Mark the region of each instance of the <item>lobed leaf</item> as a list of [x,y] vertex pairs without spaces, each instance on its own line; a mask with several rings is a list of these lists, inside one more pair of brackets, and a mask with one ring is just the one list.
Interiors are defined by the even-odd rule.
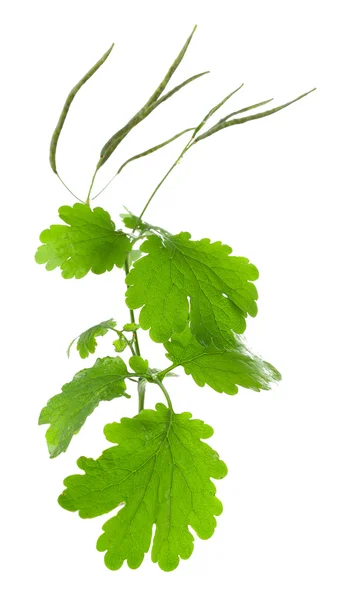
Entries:
[[[105,565],[112,570],[118,570],[126,560],[129,567],[134,569],[140,566],[152,542],[152,560],[165,571],[172,571],[178,566],[180,558],[188,559],[193,551],[194,539],[188,527],[193,529],[201,539],[211,538],[216,526],[216,517],[222,513],[222,503],[215,497],[216,489],[211,479],[221,479],[227,474],[227,468],[214,450],[201,440],[212,436],[213,429],[199,420],[193,420],[190,413],[175,414],[163,405],[158,403],[155,410],[144,410],[133,418],[123,418],[120,423],[113,423],[105,427],[104,431],[108,441],[118,445],[109,448],[96,460],[81,457],[77,464],[86,474],[68,476],[64,482],[66,488],[59,498],[59,505],[70,511],[78,511],[81,518],[91,518],[108,513],[123,503],[124,507],[103,526],[104,533],[98,540],[97,549],[105,553]],[[154,523],[156,527],[154,536],[152,531]]]
[[201,345],[213,344],[220,349],[232,347],[234,343],[233,332],[241,333],[245,330],[246,324],[245,319],[248,314],[254,317],[257,313],[257,290],[252,282],[258,278],[258,271],[247,258],[230,256],[231,248],[219,242],[211,243],[209,238],[194,242],[188,232],[173,236],[164,232],[159,235],[150,235],[139,249],[148,254],[136,262],[126,279],[127,286],[126,301],[130,309],[142,308],[139,318],[139,323],[143,329],[150,329],[150,337],[157,342],[167,342],[173,333],[181,333],[185,328],[189,319],[191,330]]
[[128,253],[131,249],[131,243],[129,237],[122,230],[117,230],[108,212],[99,207],[92,209],[86,204],[75,203],[72,207],[64,206],[59,209],[59,216],[68,225],[53,225],[48,229],[44,230],[40,236],[40,241],[44,244],[39,247],[35,257],[38,264],[46,264],[46,270],[54,270],[57,266],[61,268],[63,277],[67,279],[74,277],[78,279],[84,277],[90,270],[96,274],[101,274],[107,271],[111,271],[114,266],[122,267]]
[[93,367],[79,371],[70,382],[62,386],[62,392],[51,398],[41,412],[39,419],[39,425],[46,424],[50,425],[46,433],[47,444],[51,458],[55,457],[66,450],[74,434],[78,433],[88,417],[102,400],[108,400],[125,395],[126,386],[125,379],[128,375],[127,367],[120,357],[113,358],[108,357],[101,359],[97,359]]
[[109,319],[98,324],[88,329],[75,338],[70,344],[67,350],[68,357],[70,355],[70,351],[73,344],[77,339],[77,349],[82,359],[89,357],[89,354],[94,354],[97,344],[96,338],[99,336],[103,336],[110,330],[114,330],[116,323],[113,319]]
[[205,347],[198,343],[188,327],[182,333],[173,335],[170,341],[164,344],[165,348],[168,352],[167,357],[176,366],[182,366],[187,375],[191,375],[196,384],[203,388],[206,383],[217,392],[232,395],[238,393],[238,386],[257,391],[270,389],[270,384],[281,379],[280,373],[270,364],[250,352],[239,337],[235,336],[235,345],[231,348],[221,350],[212,345]]

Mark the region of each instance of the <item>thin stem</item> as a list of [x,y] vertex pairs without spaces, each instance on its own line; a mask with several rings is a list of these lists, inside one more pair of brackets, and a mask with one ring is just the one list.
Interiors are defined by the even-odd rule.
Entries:
[[165,375],[179,366],[181,366],[177,363],[175,363],[173,364],[167,368],[166,368],[158,373],[158,377],[162,379],[163,377],[164,379]]
[[181,153],[158,184],[149,198],[138,218],[132,233],[138,228],[140,222],[152,200],[161,186],[176,166],[193,144],[194,137],[193,134],[189,141],[184,148]]
[[[145,382],[143,382],[143,378],[139,378],[137,386],[138,388],[138,409],[140,413],[144,409],[145,391]],[[141,357],[137,331],[134,331],[132,341],[130,346],[133,352],[133,342],[134,344],[134,353]],[[127,277],[129,273],[129,258],[127,255],[124,265],[124,269]],[[130,308],[130,319],[131,323],[135,323],[134,311]]]
[[83,202],[79,197],[74,194],[62,179],[58,173],[56,173],[57,176],[60,181],[63,185],[68,191],[72,196],[80,202],[83,203]]
[[90,186],[88,192],[86,202],[86,203],[89,207],[90,201],[90,196],[94,183],[98,171],[97,167],[93,175]]
[[136,354],[133,346],[133,340],[129,340],[122,331],[120,331],[114,328],[109,328],[118,334],[118,337],[123,339],[129,347],[133,355],[135,355]]
[[140,413],[144,408],[145,392],[145,382],[141,379],[139,379],[138,382],[138,409]]
[[162,382],[157,378],[156,377],[155,382],[161,389],[164,395],[168,405],[169,409],[173,412],[174,412],[172,404],[171,399],[165,387]]
[[[133,333],[133,337],[136,354],[141,357],[137,331],[136,331],[134,332]],[[127,257],[124,264],[124,269],[127,277],[128,273],[129,275],[129,270],[128,257]],[[131,309],[129,310],[130,314],[130,320],[133,325],[136,321],[135,320],[134,311]]]
[[119,173],[118,171],[107,183],[96,195],[92,197],[92,200],[95,200],[112,182],[117,176]]

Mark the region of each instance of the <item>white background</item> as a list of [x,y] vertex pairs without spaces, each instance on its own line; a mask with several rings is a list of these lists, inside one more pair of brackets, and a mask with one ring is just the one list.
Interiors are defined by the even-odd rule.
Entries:
[[[1,246],[2,318],[1,501],[4,598],[87,598],[230,598],[241,600],[352,599],[351,372],[351,219],[351,145],[350,28],[345,1],[191,2],[49,1],[7,2],[1,18],[2,91],[1,95],[2,207]],[[49,461],[44,438],[45,427],[36,427],[40,409],[78,369],[94,364],[94,356],[83,363],[75,353],[69,361],[64,351],[72,338],[90,325],[114,316],[121,325],[129,318],[123,299],[123,273],[116,270],[101,276],[89,275],[82,280],[63,280],[58,270],[48,273],[32,260],[41,230],[57,221],[57,207],[73,201],[48,167],[48,143],[68,91],[113,42],[117,43],[109,60],[76,96],[58,147],[58,165],[63,177],[79,196],[84,197],[102,144],[141,107],[164,75],[196,22],[198,29],[184,61],[173,78],[169,88],[193,74],[210,68],[211,74],[187,86],[132,132],[100,172],[97,190],[126,158],[192,125],[231,90],[246,83],[219,115],[274,96],[278,105],[316,86],[316,93],[272,117],[220,132],[191,151],[157,194],[146,218],[176,233],[186,228],[197,239],[208,236],[231,245],[235,254],[247,256],[259,267],[259,315],[249,322],[246,334],[249,345],[278,367],[284,379],[272,392],[243,392],[234,397],[199,388],[185,375],[170,382],[170,392],[177,410],[189,410],[215,427],[211,443],[230,468],[228,477],[216,485],[225,508],[211,541],[195,541],[194,555],[173,573],[163,573],[147,556],[139,570],[108,571],[94,545],[105,519],[81,520],[76,514],[63,511],[56,502],[64,477],[78,470],[74,462],[81,454],[96,457],[108,445],[102,433],[104,424],[136,413],[136,397],[101,404],[62,457]],[[185,137],[157,154],[130,165],[99,200],[117,222],[123,204],[138,212],[183,145]],[[155,366],[167,366],[160,346],[154,348],[146,332],[141,334],[141,348]],[[157,388],[147,391],[147,406],[162,400]],[[112,352],[108,334],[99,346],[98,357]]]

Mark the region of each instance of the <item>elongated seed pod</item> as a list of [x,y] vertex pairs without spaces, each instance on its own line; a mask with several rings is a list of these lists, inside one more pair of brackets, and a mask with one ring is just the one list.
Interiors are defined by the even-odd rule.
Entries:
[[125,126],[115,133],[106,143],[103,147],[100,154],[100,159],[97,166],[97,170],[104,164],[124,138],[131,130],[134,127],[143,120],[162,102],[166,100],[180,89],[195,79],[205,74],[206,73],[201,73],[190,78],[178,86],[177,86],[162,98],[160,97],[177,68],[181,62],[187,50],[196,29],[195,25],[191,34],[187,39],[184,45],[163,79],[146,103]]
[[59,138],[68,113],[70,106],[81,87],[87,82],[106,60],[112,51],[114,45],[113,43],[109,49],[100,59],[84,76],[73,88],[68,95],[61,113],[57,124],[52,136],[50,146],[50,153],[49,158],[51,167],[55,174],[57,174],[56,159],[56,151]]
[[139,112],[135,114],[133,118],[111,138],[110,142],[104,146],[105,150],[98,163],[97,168],[98,169],[103,165],[130,131],[143,120],[163,102],[168,99],[187,84],[208,73],[208,71],[192,76],[168,92],[150,105],[145,105]]
[[164,142],[150,148],[149,149],[130,158],[121,165],[116,174],[117,175],[121,172],[126,165],[133,161],[148,155],[155,152],[156,151],[169,144],[181,136],[186,133],[194,130],[194,128],[188,128],[177,134],[172,137]]
[[227,127],[239,124],[245,123],[245,122],[265,117],[275,113],[281,110],[298,101],[309,94],[313,92],[317,88],[313,88],[312,90],[301,95],[293,100],[273,109],[245,117],[237,118],[239,119],[223,120],[219,121],[218,123],[211,128],[195,139],[195,143],[210,136]]
[[233,112],[226,116],[221,119],[220,119],[219,123],[221,123],[227,120],[234,115],[249,111],[250,110],[257,108],[266,104],[272,101],[274,99],[272,98],[267,100],[266,100],[243,108]]
[[220,102],[211,109],[202,120],[195,130],[195,135],[197,134],[200,129],[202,129],[211,116],[221,108],[234,94],[242,88],[244,84],[242,83],[240,86],[230,93]]

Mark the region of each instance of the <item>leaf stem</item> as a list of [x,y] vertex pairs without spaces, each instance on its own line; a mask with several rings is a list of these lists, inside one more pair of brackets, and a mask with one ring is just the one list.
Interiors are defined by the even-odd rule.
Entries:
[[[138,385],[138,409],[140,413],[144,409],[145,391],[145,383],[142,378],[139,377],[137,387]],[[130,345],[132,351],[134,355],[141,356],[137,331],[133,332],[132,341]],[[129,273],[129,256],[127,256],[124,265],[124,269],[127,277]],[[136,323],[133,309],[129,309],[131,323]]]
[[[135,350],[137,355],[141,357],[140,350],[138,336],[137,331],[136,331],[134,332],[133,333],[133,338]],[[128,273],[129,275],[129,270],[128,257],[127,257],[124,264],[124,269],[127,277]],[[132,324],[136,323],[133,309],[129,309],[130,315],[130,319]]]
[[138,409],[140,413],[144,408],[145,392],[145,382],[140,378],[138,381]]
[[141,220],[152,200],[161,186],[173,170],[179,163],[179,161],[183,158],[184,154],[188,151],[193,144],[194,140],[194,133],[178,157],[166,173],[158,184],[149,198],[138,218],[132,233],[134,233],[138,227]]
[[85,203],[89,206],[90,204],[90,197],[91,193],[94,183],[95,179],[97,174],[98,168],[96,168],[92,178],[90,186],[88,191],[87,198]]
[[79,197],[75,195],[72,191],[62,179],[58,173],[56,173],[57,176],[60,181],[63,185],[74,198],[80,202],[83,203],[83,202]]
[[159,386],[163,393],[168,405],[169,409],[173,412],[174,412],[173,407],[170,396],[169,395],[162,381],[156,377],[155,379],[155,383]]
[[166,376],[165,375],[171,371],[179,366],[181,366],[177,363],[173,363],[173,364],[158,373],[158,377],[162,379]]

